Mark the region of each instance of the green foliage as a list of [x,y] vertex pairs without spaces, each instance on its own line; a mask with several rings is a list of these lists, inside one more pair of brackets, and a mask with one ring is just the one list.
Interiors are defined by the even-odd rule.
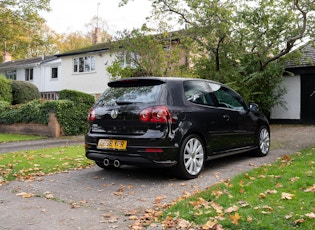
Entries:
[[49,11],[49,4],[50,0],[36,0],[32,1],[28,0],[2,0],[1,3],[0,19],[1,23],[0,38],[0,49],[5,50],[12,54],[12,55],[15,60],[20,59],[39,56],[41,54],[46,52],[41,48],[46,44],[51,42],[48,37],[42,34],[42,28],[44,24],[44,19],[40,16],[39,11]]
[[5,102],[0,102],[0,123],[6,124],[21,123],[29,123],[31,122],[43,124],[48,124],[49,120],[49,115],[52,111],[55,113],[58,121],[65,135],[75,135],[82,134],[86,130],[87,124],[87,115],[89,110],[95,101],[93,96],[81,92],[68,90],[64,90],[60,92],[60,100],[56,101],[48,101],[34,100],[27,103],[11,106]]
[[11,103],[12,99],[12,90],[11,85],[8,79],[7,79],[3,76],[0,75],[0,89],[1,87],[0,96],[0,101],[5,101]]
[[12,93],[12,103],[13,105],[25,103],[36,99],[40,99],[40,93],[37,87],[33,84],[29,82],[23,81],[17,81],[13,80],[15,81],[11,81]]
[[86,129],[87,125],[87,117],[89,110],[92,106],[94,104],[95,100],[94,96],[81,92],[73,90],[62,90],[59,94],[59,100],[70,100],[72,103],[65,106],[62,111],[56,113],[57,118],[60,123],[62,127],[64,132],[68,135],[70,134],[74,135],[83,133]]
[[118,53],[117,60],[110,65],[107,70],[114,77],[119,76],[124,77],[147,76],[175,76],[182,75],[185,69],[186,63],[182,57],[185,50],[183,47],[179,48],[181,45],[175,34],[167,32],[157,35],[148,35],[150,29],[144,26],[141,29],[129,31],[125,31],[120,34],[120,40],[112,43],[112,52]]

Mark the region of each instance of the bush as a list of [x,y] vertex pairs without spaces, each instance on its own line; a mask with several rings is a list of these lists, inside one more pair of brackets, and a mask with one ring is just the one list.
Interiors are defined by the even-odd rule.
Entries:
[[12,103],[13,105],[18,104],[22,104],[36,99],[40,99],[40,93],[37,87],[31,83],[29,82],[21,81],[17,81],[13,80],[15,81],[11,81],[12,93]]
[[58,121],[65,135],[75,135],[82,134],[86,130],[87,124],[87,118],[88,112],[90,108],[94,103],[94,97],[88,94],[76,91],[64,90],[60,92],[60,100],[56,101],[48,101],[34,100],[24,104],[14,105],[10,105],[5,102],[0,102],[0,123],[6,124],[21,123],[29,123],[31,122],[43,124],[48,124],[49,120],[49,115],[52,111],[55,113]]
[[0,75],[0,101],[5,101],[9,103],[11,103],[12,99],[12,90],[11,86],[10,81],[3,76]]

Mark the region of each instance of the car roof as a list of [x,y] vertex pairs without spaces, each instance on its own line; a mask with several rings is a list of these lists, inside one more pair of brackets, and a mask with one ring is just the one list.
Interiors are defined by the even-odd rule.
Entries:
[[109,82],[108,85],[111,86],[115,85],[116,83],[123,82],[132,82],[145,80],[146,81],[157,81],[163,82],[174,81],[179,81],[196,80],[202,80],[214,83],[221,85],[223,85],[223,84],[212,80],[199,78],[194,78],[176,77],[169,76],[167,77],[161,77],[147,76],[143,76],[141,77],[137,77],[123,78],[115,80]]

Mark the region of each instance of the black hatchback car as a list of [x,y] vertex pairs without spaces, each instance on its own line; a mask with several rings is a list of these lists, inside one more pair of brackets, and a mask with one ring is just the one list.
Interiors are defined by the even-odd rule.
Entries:
[[189,179],[196,178],[200,173],[206,160],[243,152],[251,151],[258,156],[265,156],[269,153],[270,141],[270,131],[268,121],[264,115],[259,112],[256,104],[247,104],[240,95],[225,85],[212,81],[201,79],[179,78],[167,77],[163,78],[151,77],[142,77],[140,78],[127,78],[109,82],[108,87],[91,109],[88,116],[88,128],[85,138],[86,157],[94,161],[100,168],[118,167],[122,165],[153,166],[174,166],[175,171],[180,178]]

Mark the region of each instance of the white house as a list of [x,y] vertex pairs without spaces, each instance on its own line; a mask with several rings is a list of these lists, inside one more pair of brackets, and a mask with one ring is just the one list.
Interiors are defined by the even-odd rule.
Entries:
[[4,75],[9,79],[32,82],[38,88],[43,98],[48,99],[58,99],[58,94],[60,90],[67,89],[75,90],[91,94],[97,97],[104,91],[111,76],[106,70],[106,69],[116,58],[109,53],[109,49],[105,47],[105,44],[98,44],[88,48],[56,55],[13,61],[8,61],[0,64],[0,75]]
[[64,89],[68,89],[75,90],[87,93],[93,95],[97,97],[104,91],[111,76],[106,70],[107,67],[115,60],[116,60],[115,56],[110,54],[109,49],[105,47],[105,44],[98,44],[88,48],[71,52],[55,55],[61,59],[60,84],[59,90]]
[[46,95],[45,93],[55,92],[59,90],[60,86],[59,77],[60,73],[61,59],[55,56],[42,56],[44,57],[33,58],[21,60],[13,61],[7,61],[1,64],[0,65],[0,74],[5,76],[9,79],[23,81],[27,81],[32,83],[37,86],[43,97],[51,96],[54,100],[55,93]]

